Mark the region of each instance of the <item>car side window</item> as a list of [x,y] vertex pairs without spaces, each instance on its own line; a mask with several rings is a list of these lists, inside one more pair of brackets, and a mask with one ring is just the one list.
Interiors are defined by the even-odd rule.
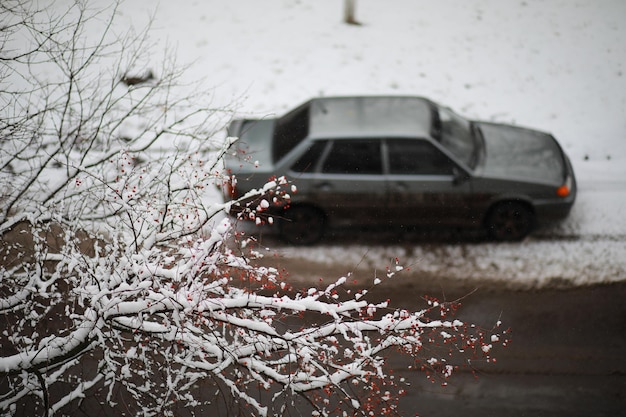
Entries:
[[453,170],[456,164],[451,160],[442,152],[433,145],[425,140],[402,139],[400,140],[388,140],[387,145],[389,161],[389,170],[390,174],[401,175],[453,175]]
[[309,147],[292,166],[290,170],[301,173],[311,173],[316,169],[317,163],[323,152],[327,144],[327,141],[315,141]]
[[365,175],[382,175],[383,171],[382,167],[381,144],[381,140],[357,139],[347,139],[345,140],[335,140],[322,166],[322,173]]

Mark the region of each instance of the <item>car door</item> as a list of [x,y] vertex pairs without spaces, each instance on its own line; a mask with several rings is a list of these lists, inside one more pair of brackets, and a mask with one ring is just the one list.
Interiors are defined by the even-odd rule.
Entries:
[[470,183],[467,176],[460,175],[463,171],[451,158],[429,141],[424,139],[401,138],[385,140],[387,171],[388,207],[391,219],[395,219],[395,223],[402,225],[419,225],[464,224],[468,221],[469,209],[467,204],[470,191]]
[[386,207],[386,195],[385,178],[383,172],[381,139],[342,138],[332,140],[324,155],[312,182],[310,190],[311,200],[323,208],[331,222],[346,225],[378,223],[384,219]]

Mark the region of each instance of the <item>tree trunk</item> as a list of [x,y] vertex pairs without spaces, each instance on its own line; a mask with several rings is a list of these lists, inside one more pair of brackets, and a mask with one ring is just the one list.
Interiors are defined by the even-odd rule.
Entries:
[[360,24],[356,19],[355,15],[356,7],[356,0],[344,0],[344,22],[348,24],[356,25],[360,25]]

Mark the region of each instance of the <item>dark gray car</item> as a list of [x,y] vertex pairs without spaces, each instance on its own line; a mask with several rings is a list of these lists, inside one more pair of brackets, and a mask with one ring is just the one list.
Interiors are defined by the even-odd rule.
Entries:
[[229,127],[229,135],[239,137],[225,159],[225,166],[237,179],[236,189],[231,189],[228,198],[239,197],[249,190],[262,187],[270,177],[283,176],[296,185],[298,192],[292,195],[290,205],[273,207],[269,212],[278,219],[282,236],[289,242],[305,244],[316,242],[328,227],[344,225],[433,226],[439,225],[484,228],[495,240],[519,240],[525,237],[538,222],[551,222],[566,218],[575,200],[576,182],[570,161],[552,135],[539,131],[507,125],[466,120],[447,108],[422,97],[329,97],[312,99],[279,118],[256,120],[234,120]]

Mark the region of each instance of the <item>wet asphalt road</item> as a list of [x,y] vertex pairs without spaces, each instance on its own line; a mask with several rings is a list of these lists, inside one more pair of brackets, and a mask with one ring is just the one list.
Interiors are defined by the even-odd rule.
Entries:
[[[371,301],[392,299],[392,306],[414,310],[425,306],[420,298],[425,294],[448,300],[464,297],[458,318],[490,328],[499,319],[513,331],[512,342],[506,349],[493,350],[498,363],[479,368],[478,379],[468,372],[455,374],[446,387],[429,382],[421,372],[407,370],[406,358],[392,356],[389,360],[396,374],[404,376],[412,385],[400,402],[402,416],[446,417],[450,416],[513,417],[523,416],[542,417],[607,417],[626,416],[626,282],[583,287],[534,290],[511,289],[491,283],[460,283],[437,277],[409,273],[400,280],[378,287],[368,294]],[[314,270],[325,276],[341,276],[341,268],[296,260],[272,258],[271,262],[288,271],[293,280]]]
[[[477,380],[470,374],[457,374],[445,388],[430,383],[417,373],[413,374],[403,371],[402,363],[396,364],[396,371],[407,375],[415,383],[402,403],[403,415],[412,416],[416,414],[433,417],[456,416],[553,416],[610,417],[626,415],[626,283],[562,290],[516,291],[480,288],[464,299],[459,315],[464,320],[488,327],[500,316],[505,326],[511,326],[513,333],[512,343],[507,348],[494,351],[498,363],[483,367]],[[413,305],[411,293],[417,296],[425,287],[407,285],[388,292],[402,308]],[[448,300],[456,295],[463,296],[463,288],[447,293]]]

